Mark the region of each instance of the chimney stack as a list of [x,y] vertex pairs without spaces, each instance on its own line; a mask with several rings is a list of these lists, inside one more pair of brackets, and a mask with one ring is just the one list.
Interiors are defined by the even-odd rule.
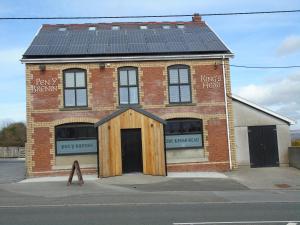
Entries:
[[192,19],[193,22],[201,22],[201,17],[199,13],[194,13]]

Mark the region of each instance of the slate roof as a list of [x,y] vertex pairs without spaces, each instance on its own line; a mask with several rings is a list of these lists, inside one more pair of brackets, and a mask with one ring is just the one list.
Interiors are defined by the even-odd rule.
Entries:
[[[195,22],[152,22],[130,23],[108,23],[86,24],[69,24],[43,25],[40,30],[23,56],[24,59],[31,58],[62,57],[123,56],[139,55],[186,54],[232,53],[230,51],[210,28],[202,20]],[[118,30],[112,30],[111,28],[116,25],[121,28]],[[169,25],[171,29],[163,29],[162,25]],[[184,28],[177,28],[178,23],[184,25]],[[140,29],[141,25],[146,25],[148,29]],[[97,30],[89,30],[89,27],[95,27]],[[62,30],[61,28],[67,28]]]

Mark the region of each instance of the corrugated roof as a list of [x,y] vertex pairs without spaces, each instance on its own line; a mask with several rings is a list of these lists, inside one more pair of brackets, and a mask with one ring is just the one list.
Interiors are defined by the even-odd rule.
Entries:
[[[43,25],[39,32],[23,56],[23,58],[65,57],[88,56],[106,56],[129,55],[175,54],[185,54],[230,53],[230,51],[210,28],[202,21],[198,22],[163,22],[159,23],[155,22],[131,23],[72,24],[52,25]],[[116,25],[120,26],[120,30],[112,30],[111,27]],[[163,29],[162,26],[167,24],[170,25],[170,29]],[[140,25],[146,25],[149,29],[140,29]],[[184,28],[177,28],[177,24],[184,24]],[[96,27],[96,30],[89,30],[89,27]],[[60,28],[67,28],[61,32]]]

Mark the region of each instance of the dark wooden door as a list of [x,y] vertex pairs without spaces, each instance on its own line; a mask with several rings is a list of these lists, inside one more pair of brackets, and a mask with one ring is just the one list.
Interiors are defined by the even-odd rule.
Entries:
[[121,131],[121,135],[122,157],[122,169],[123,173],[138,172],[143,172],[142,153],[141,131],[141,129],[122,129]]
[[250,159],[250,163],[251,167],[274,167],[279,166],[278,148],[277,141],[277,135],[276,126],[271,125],[273,126],[249,126],[248,129],[249,147]]

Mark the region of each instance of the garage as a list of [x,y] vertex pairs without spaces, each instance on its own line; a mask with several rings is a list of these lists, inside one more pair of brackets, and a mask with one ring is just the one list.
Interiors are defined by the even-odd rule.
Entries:
[[237,161],[239,166],[249,166],[254,168],[259,167],[269,167],[288,166],[288,148],[291,144],[290,129],[290,125],[295,124],[295,121],[256,104],[238,96],[234,95],[232,97],[233,103],[235,136],[237,155]]

